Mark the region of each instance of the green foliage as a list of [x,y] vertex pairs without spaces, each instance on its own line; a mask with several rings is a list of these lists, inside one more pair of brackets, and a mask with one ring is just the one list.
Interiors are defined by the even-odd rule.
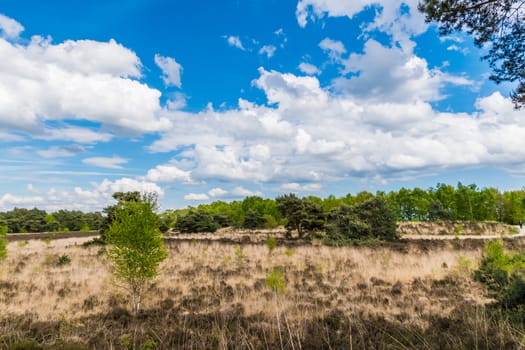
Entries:
[[290,248],[289,250],[288,248],[284,250],[284,254],[289,257],[291,257],[295,254],[295,250]]
[[220,226],[214,221],[212,216],[208,213],[202,210],[190,210],[186,215],[178,218],[175,225],[175,229],[183,233],[215,232]]
[[523,0],[508,0],[504,1],[492,0],[487,1],[469,0],[423,0],[419,5],[419,9],[426,14],[426,20],[438,22],[441,35],[446,35],[458,30],[467,32],[473,36],[475,44],[480,47],[488,46],[488,53],[482,58],[488,61],[492,71],[490,78],[497,83],[508,81],[512,82],[518,80],[517,90],[511,95],[517,106],[523,106],[525,102],[525,45],[525,16],[522,10],[524,4]]
[[101,237],[96,237],[92,239],[83,243],[82,244],[83,247],[98,246],[103,246],[107,244],[107,243],[104,238],[103,240]]
[[143,201],[131,201],[125,203],[113,212],[114,218],[106,234],[106,238],[109,244],[108,255],[114,266],[114,273],[116,277],[127,284],[131,293],[133,310],[136,314],[139,311],[146,282],[157,276],[159,264],[167,257],[167,251],[164,246],[162,234],[159,230],[160,220],[157,214],[153,212],[151,203]]
[[242,226],[244,228],[251,229],[264,228],[266,225],[266,221],[263,214],[253,209],[250,209],[246,214]]
[[525,307],[525,284],[524,280],[525,266],[525,253],[505,252],[503,245],[501,241],[494,241],[487,244],[479,268],[474,273],[475,280],[481,282],[487,286],[492,297],[496,297],[499,303],[503,306],[509,308],[521,308]]
[[277,293],[283,293],[286,287],[286,283],[285,276],[281,268],[277,267],[276,267],[269,272],[265,280],[265,285],[272,290]]
[[7,256],[7,240],[5,239],[4,238],[6,234],[7,233],[4,233],[0,232],[0,261],[6,258]]
[[296,230],[300,238],[303,238],[306,233],[324,229],[325,217],[323,209],[321,205],[310,200],[298,198],[295,194],[288,194],[276,198],[277,208],[280,211],[281,215],[287,219],[286,227],[289,232]]
[[376,196],[352,207],[344,205],[332,211],[329,216],[327,228],[328,239],[338,241],[375,238],[383,240],[393,240],[399,237],[396,231],[397,226],[394,213],[384,198],[379,196]]
[[63,266],[68,265],[71,263],[71,259],[68,255],[64,254],[58,257],[56,263],[57,266]]
[[265,242],[267,247],[268,247],[269,253],[270,255],[273,251],[277,246],[277,241],[275,237],[274,236],[270,236]]

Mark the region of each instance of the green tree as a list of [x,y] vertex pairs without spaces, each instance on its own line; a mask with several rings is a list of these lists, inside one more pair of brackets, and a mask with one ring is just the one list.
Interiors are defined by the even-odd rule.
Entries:
[[482,58],[488,61],[492,69],[491,79],[498,83],[506,81],[518,81],[518,86],[515,92],[511,95],[517,107],[523,106],[525,102],[525,14],[524,10],[525,0],[423,0],[419,6],[420,11],[425,13],[427,22],[434,21],[438,23],[441,35],[445,35],[457,30],[465,31],[473,35],[475,44],[480,47],[489,44],[489,52]]
[[183,233],[214,232],[221,226],[215,222],[213,218],[210,214],[203,210],[190,210],[186,215],[178,217],[175,225],[175,229]]
[[294,230],[298,232],[299,238],[303,238],[307,232],[310,232],[323,229],[325,221],[322,205],[305,199],[300,199],[294,193],[285,195],[276,198],[277,207],[280,212],[287,220],[286,227],[289,232]]
[[108,254],[114,265],[114,273],[117,278],[126,284],[130,292],[133,312],[137,315],[141,306],[145,286],[147,282],[157,276],[159,265],[167,256],[167,251],[165,247],[162,235],[159,229],[160,223],[159,217],[152,209],[151,203],[140,201],[129,201],[124,203],[113,212],[113,220],[106,234],[106,239],[109,244]]
[[336,240],[359,239],[376,238],[386,240],[394,240],[398,238],[396,230],[397,226],[395,213],[384,197],[380,196],[376,196],[356,205],[352,207],[345,205],[340,206],[339,208],[335,209],[329,214],[327,226],[327,233],[331,239]]
[[55,217],[54,218],[53,214],[47,214],[45,217],[45,221],[47,225],[46,230],[47,231],[53,232],[58,230],[59,228],[59,224]]

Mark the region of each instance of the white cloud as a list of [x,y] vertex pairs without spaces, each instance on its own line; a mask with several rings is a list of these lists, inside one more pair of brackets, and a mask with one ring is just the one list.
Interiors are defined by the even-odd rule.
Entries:
[[0,14],[0,33],[2,33],[4,37],[8,38],[9,39],[16,39],[24,29],[24,27],[19,23],[15,20],[4,15]]
[[0,210],[4,211],[11,210],[15,207],[34,207],[44,203],[44,198],[41,196],[26,196],[28,197],[20,196],[15,196],[11,194],[7,193],[0,197]]
[[117,156],[112,156],[114,157],[92,157],[83,159],[82,162],[85,164],[92,165],[98,167],[112,169],[122,169],[122,165],[127,163],[129,161],[125,159]]
[[298,183],[285,183],[280,187],[280,191],[285,192],[318,192],[322,190],[322,185],[314,183],[306,184],[302,185]]
[[241,186],[237,186],[239,187],[235,187],[231,192],[232,195],[236,197],[243,197],[258,196],[262,196],[262,193],[258,191],[253,191],[246,189]]
[[190,193],[184,196],[184,200],[189,201],[204,201],[209,200],[209,197],[205,194],[200,194]]
[[174,59],[170,57],[166,57],[156,54],[154,58],[156,64],[161,69],[163,73],[162,78],[166,86],[175,86],[179,88],[182,86],[181,81],[181,76],[182,66]]
[[56,140],[67,141],[71,141],[84,144],[89,144],[101,142],[106,142],[111,140],[113,136],[112,134],[104,132],[91,130],[86,128],[71,126],[67,126],[62,128],[45,128],[42,135],[36,134],[34,136],[35,138],[49,141]]
[[448,52],[449,51],[456,51],[462,53],[464,55],[468,54],[469,52],[470,51],[466,48],[462,48],[457,45],[454,44],[447,47]]
[[192,183],[191,172],[182,170],[177,167],[176,165],[159,165],[152,169],[150,169],[145,177],[147,180],[155,182],[164,182],[166,183],[173,182]]
[[243,45],[239,37],[237,36],[227,36],[226,39],[229,45],[237,48],[244,51],[246,50]]
[[90,188],[85,189],[77,186],[70,190],[59,190],[55,188],[50,188],[45,191],[41,191],[33,187],[27,192],[34,193],[43,193],[39,196],[31,195],[15,195],[7,193],[0,196],[0,211],[10,210],[15,206],[29,208],[37,207],[49,211],[54,211],[66,208],[70,210],[80,210],[85,212],[92,211],[98,211],[115,201],[112,197],[113,193],[117,192],[138,191],[142,193],[155,192],[161,197],[164,195],[164,191],[154,183],[128,178],[122,178],[114,181],[106,179],[99,183],[92,183]]
[[[302,184],[297,189],[317,192],[321,183],[352,178],[386,181],[406,177],[406,174],[427,173],[436,169],[477,165],[496,165],[525,160],[525,138],[518,135],[525,134],[525,111],[515,111],[511,102],[498,93],[481,99],[477,103],[479,113],[443,113],[434,110],[428,100],[439,98],[439,87],[454,78],[435,70],[430,70],[420,58],[377,45],[375,55],[370,55],[368,62],[373,62],[372,58],[395,58],[397,70],[383,68],[381,77],[372,75],[365,66],[365,58],[350,57],[354,66],[360,69],[364,80],[359,81],[364,91],[347,89],[344,94],[321,87],[317,78],[260,69],[260,77],[253,83],[266,94],[269,105],[265,106],[242,100],[237,109],[218,111],[208,109],[195,114],[177,111],[170,112],[170,119],[179,126],[164,134],[150,146],[150,151],[165,151],[176,150],[185,156],[181,161],[194,180],[200,182],[219,180],[229,182]],[[372,82],[380,83],[382,77],[386,90],[379,90]],[[459,79],[456,83],[468,83]]]
[[392,36],[393,41],[398,44],[405,50],[409,51],[413,48],[414,44],[410,39],[412,36],[420,34],[426,31],[427,25],[424,20],[424,15],[417,8],[419,1],[415,0],[394,1],[388,0],[369,0],[351,1],[329,0],[300,0],[297,5],[296,10],[296,17],[298,22],[301,27],[305,27],[309,21],[314,21],[325,16],[334,17],[347,17],[351,19],[356,15],[363,11],[372,7],[376,7],[375,16],[371,22],[366,26],[362,27],[365,33],[379,30]]
[[322,72],[314,65],[309,63],[301,62],[298,67],[300,71],[306,74],[311,75],[318,75]]
[[209,189],[208,194],[212,197],[222,197],[228,194],[228,191],[224,190],[221,188],[214,188],[210,190]]
[[434,101],[443,98],[440,91],[445,84],[466,85],[473,85],[473,82],[465,78],[448,75],[436,68],[430,69],[426,60],[415,55],[407,53],[401,49],[396,47],[390,48],[384,46],[374,40],[368,40],[365,44],[363,54],[352,54],[346,59],[340,62],[345,66],[344,73],[360,73],[356,76],[341,77],[334,80],[334,86],[339,90],[366,99],[374,99],[378,101],[398,102],[422,100],[427,101]]
[[47,149],[36,150],[36,153],[41,156],[45,158],[53,158],[72,157],[85,152],[83,147],[76,145],[70,145],[68,146],[53,146]]
[[277,49],[275,46],[271,45],[263,45],[265,46],[261,47],[258,53],[261,55],[267,55],[268,58],[272,58],[275,53]]
[[323,50],[327,52],[332,59],[339,59],[346,51],[346,49],[341,41],[336,41],[329,38],[325,38],[319,43],[319,47]]
[[138,191],[142,193],[156,193],[160,196],[164,196],[164,191],[156,184],[152,182],[140,180],[129,178],[123,178],[113,181],[105,179],[99,184],[94,184],[94,190],[85,193],[89,195],[93,195],[102,196],[107,198],[112,196],[116,192],[121,192]]
[[141,77],[141,62],[135,53],[112,40],[104,43],[90,40],[68,41],[58,44],[52,44],[51,40],[34,36],[28,44],[13,44],[0,37],[0,85],[0,127],[27,132],[33,134],[40,134],[46,123],[51,121],[84,120],[99,123],[116,131],[139,133],[159,131],[171,127],[169,120],[160,116],[160,92],[134,79]]

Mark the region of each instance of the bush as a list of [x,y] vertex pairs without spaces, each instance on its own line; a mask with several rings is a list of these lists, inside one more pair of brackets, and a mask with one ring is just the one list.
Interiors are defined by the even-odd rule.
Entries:
[[331,211],[328,218],[327,229],[328,239],[334,241],[373,239],[390,240],[394,240],[399,238],[396,230],[397,226],[394,212],[388,205],[385,199],[381,197],[374,197],[352,207],[345,205]]
[[498,303],[503,307],[513,309],[525,307],[525,283],[524,279],[525,267],[525,254],[512,252],[506,253],[501,241],[494,241],[487,244],[479,267],[474,273],[474,279],[484,284],[489,289],[489,296],[496,298]]
[[252,209],[250,209],[246,214],[242,226],[244,228],[251,229],[264,228],[266,225],[266,220],[264,216],[264,215],[257,211]]
[[204,211],[200,210],[191,210],[184,216],[178,218],[175,225],[175,229],[183,233],[215,232],[220,226],[216,223],[211,215]]
[[71,263],[71,259],[68,255],[64,254],[62,255],[60,255],[57,260],[56,263],[57,266],[63,266],[67,265]]

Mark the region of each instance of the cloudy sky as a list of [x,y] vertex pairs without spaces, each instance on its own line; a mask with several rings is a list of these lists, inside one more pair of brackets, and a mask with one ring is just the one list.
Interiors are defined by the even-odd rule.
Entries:
[[64,1],[21,0],[0,2],[0,210],[31,206],[49,210],[65,209],[98,210],[110,203],[112,192],[134,190],[159,192],[163,210],[219,200],[231,200],[254,194],[272,198],[285,192],[320,196],[415,187],[429,188],[440,182],[455,185],[459,181],[503,190],[523,187],[525,170],[525,111],[515,111],[507,98],[512,86],[488,81],[489,66],[478,58],[485,52],[475,47],[469,37],[460,33],[441,38],[417,10],[417,0],[225,0],[221,1],[121,0]]

